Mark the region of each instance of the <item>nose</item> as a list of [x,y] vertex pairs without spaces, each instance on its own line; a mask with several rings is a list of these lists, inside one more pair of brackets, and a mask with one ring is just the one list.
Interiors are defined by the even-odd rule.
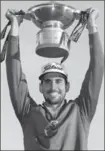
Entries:
[[55,81],[52,81],[51,84],[51,90],[56,90],[56,88],[57,86]]

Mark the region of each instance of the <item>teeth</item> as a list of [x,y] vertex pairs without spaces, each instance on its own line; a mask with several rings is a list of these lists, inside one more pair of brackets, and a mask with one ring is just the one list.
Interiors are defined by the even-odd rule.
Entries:
[[51,94],[50,92],[50,95],[55,96],[59,93],[56,92],[52,92]]

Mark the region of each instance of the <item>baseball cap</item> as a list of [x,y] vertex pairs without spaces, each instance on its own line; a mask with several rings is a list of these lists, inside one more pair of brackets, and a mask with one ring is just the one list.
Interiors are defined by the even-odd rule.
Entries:
[[59,64],[61,63],[52,62],[50,63],[48,63],[42,67],[41,71],[41,75],[39,77],[40,81],[46,73],[49,73],[54,72],[52,73],[56,72],[54,73],[60,73],[65,76],[66,79],[68,75],[67,76],[66,70],[64,66],[65,65]]

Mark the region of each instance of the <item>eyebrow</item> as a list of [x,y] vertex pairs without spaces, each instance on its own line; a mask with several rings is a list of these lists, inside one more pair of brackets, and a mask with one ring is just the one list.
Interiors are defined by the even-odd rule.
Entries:
[[[64,79],[67,84],[67,79],[64,75],[60,75],[55,78],[57,78]],[[41,82],[42,84],[44,80],[49,79],[51,78],[49,76],[47,79],[45,75],[41,80]]]

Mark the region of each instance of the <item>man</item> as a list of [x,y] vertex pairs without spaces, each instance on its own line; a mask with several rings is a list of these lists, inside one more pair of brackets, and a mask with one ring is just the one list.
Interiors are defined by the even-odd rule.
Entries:
[[12,102],[16,115],[19,120],[23,130],[24,138],[24,144],[25,150],[87,150],[87,144],[89,131],[89,127],[95,113],[103,75],[103,56],[101,44],[98,33],[98,29],[95,21],[97,17],[97,11],[93,9],[91,10],[87,25],[87,28],[89,32],[90,57],[90,64],[83,82],[80,94],[75,100],[71,100],[67,102],[65,98],[66,94],[69,90],[69,86],[68,77],[63,65],[56,63],[50,63],[44,66],[42,70],[42,74],[38,77],[41,81],[40,86],[40,91],[43,95],[46,101],[41,105],[37,105],[30,95],[28,90],[27,83],[25,76],[22,70],[20,58],[19,43],[19,25],[23,17],[17,17],[14,15],[16,11],[10,10],[7,11],[6,16],[11,22],[11,28],[9,38],[8,48],[6,62],[7,76],[10,93],[10,95]]

